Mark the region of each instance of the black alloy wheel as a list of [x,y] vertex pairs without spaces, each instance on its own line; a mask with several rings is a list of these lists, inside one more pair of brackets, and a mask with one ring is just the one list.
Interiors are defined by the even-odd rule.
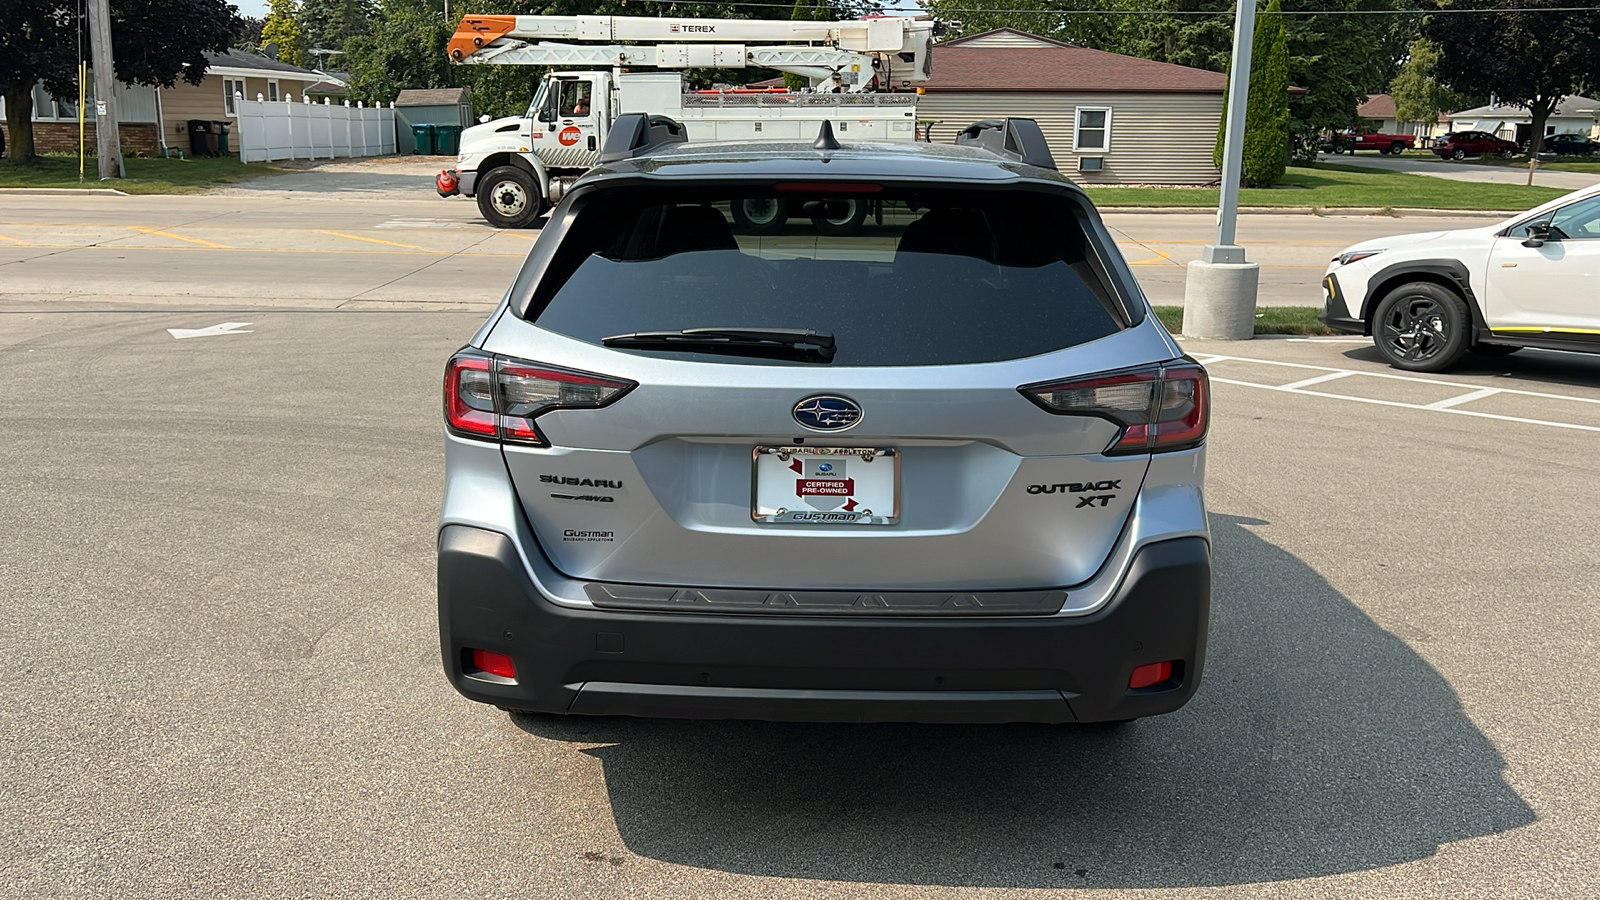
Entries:
[[1416,282],[1401,286],[1390,293],[1378,306],[1373,320],[1373,334],[1377,350],[1391,366],[1409,371],[1436,372],[1455,364],[1467,350],[1470,319],[1464,302],[1454,293],[1435,283]]

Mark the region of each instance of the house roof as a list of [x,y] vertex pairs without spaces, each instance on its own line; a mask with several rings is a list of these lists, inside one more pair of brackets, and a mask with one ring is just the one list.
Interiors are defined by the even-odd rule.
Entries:
[[[1468,119],[1496,117],[1509,120],[1532,117],[1527,107],[1513,105],[1490,105],[1451,113],[1449,119]],[[1551,115],[1565,117],[1595,116],[1600,107],[1600,100],[1578,95],[1566,95]]]
[[468,101],[468,90],[464,87],[447,88],[409,89],[400,91],[395,103],[396,107],[441,106],[456,105]]
[[972,92],[1084,93],[1089,92],[1191,93],[1223,94],[1227,76],[1216,72],[1079,47],[1009,28],[1002,28],[938,44],[932,49],[932,77],[923,85],[929,93]]
[[342,95],[347,93],[347,86],[339,82],[323,80],[315,83],[306,85],[303,89],[304,93],[311,94]]
[[205,52],[208,69],[227,70],[253,70],[266,74],[278,73],[307,76],[311,81],[321,77],[312,71],[277,60],[234,49],[229,49],[221,52]]
[[1392,97],[1388,94],[1374,94],[1368,96],[1367,100],[1359,105],[1357,109],[1358,117],[1374,119],[1387,119],[1396,117],[1396,108]]

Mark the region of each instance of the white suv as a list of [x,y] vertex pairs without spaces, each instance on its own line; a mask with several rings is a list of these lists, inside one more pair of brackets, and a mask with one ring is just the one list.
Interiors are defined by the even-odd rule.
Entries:
[[1406,370],[1433,372],[1449,368],[1467,351],[1496,356],[1512,353],[1524,346],[1600,353],[1600,184],[1573,193],[1493,226],[1388,237],[1355,244],[1334,258],[1324,279],[1325,310],[1320,319],[1335,330],[1373,336],[1378,350],[1391,365]]

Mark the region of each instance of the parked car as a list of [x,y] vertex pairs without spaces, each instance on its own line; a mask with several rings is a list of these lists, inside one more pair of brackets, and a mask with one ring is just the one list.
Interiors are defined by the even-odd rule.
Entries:
[[[1600,144],[1585,135],[1577,134],[1557,134],[1544,137],[1540,153],[1563,155],[1591,156],[1600,153]],[[1522,149],[1526,153],[1529,145],[1524,145]]]
[[1324,278],[1325,311],[1319,318],[1335,330],[1372,336],[1381,355],[1396,368],[1429,372],[1447,369],[1469,351],[1498,357],[1528,347],[1600,353],[1600,304],[1596,303],[1594,286],[1600,282],[1600,184],[1573,193],[1493,226],[1381,238],[1353,245],[1333,259]]
[[[438,540],[438,595],[444,671],[465,697],[504,708],[545,713],[824,721],[1115,722],[1177,710],[1201,680],[1209,618],[1210,552],[1202,485],[1209,406],[1207,376],[1159,324],[1089,197],[1058,171],[1033,120],[982,121],[955,145],[838,143],[825,123],[816,144],[672,143],[676,122],[622,115],[600,161],[564,195],[499,308],[445,368],[445,491]],[[872,201],[875,231],[859,234],[747,234],[732,216],[738,203],[797,200],[806,216],[843,214],[850,201]]]
[[1323,141],[1323,149],[1334,154],[1353,153],[1360,150],[1372,150],[1391,155],[1399,155],[1407,149],[1414,149],[1416,142],[1415,136],[1410,134],[1392,134],[1366,130],[1349,129],[1329,136]]
[[1431,150],[1442,158],[1461,160],[1471,156],[1496,155],[1508,158],[1515,156],[1520,150],[1517,144],[1480,130],[1450,133],[1437,140]]

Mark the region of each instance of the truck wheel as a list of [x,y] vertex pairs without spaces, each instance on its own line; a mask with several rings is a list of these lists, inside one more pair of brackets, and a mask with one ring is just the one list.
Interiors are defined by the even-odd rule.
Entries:
[[869,211],[868,202],[852,199],[846,201],[848,212],[844,215],[837,217],[815,216],[811,218],[812,224],[821,235],[842,236],[854,234],[859,230]]
[[480,213],[495,228],[518,229],[531,227],[544,211],[544,204],[535,177],[517,166],[506,165],[493,169],[478,183],[476,198]]
[[788,217],[784,201],[779,199],[767,197],[734,200],[731,206],[732,217],[736,226],[742,233],[755,234],[772,234],[782,229]]
[[1336,141],[1331,149],[1334,155],[1342,155],[1345,151],[1345,145]]
[[1389,154],[1396,156],[1402,155],[1405,149],[1405,145],[1401,142],[1396,141],[1396,142],[1391,143],[1388,149]]

